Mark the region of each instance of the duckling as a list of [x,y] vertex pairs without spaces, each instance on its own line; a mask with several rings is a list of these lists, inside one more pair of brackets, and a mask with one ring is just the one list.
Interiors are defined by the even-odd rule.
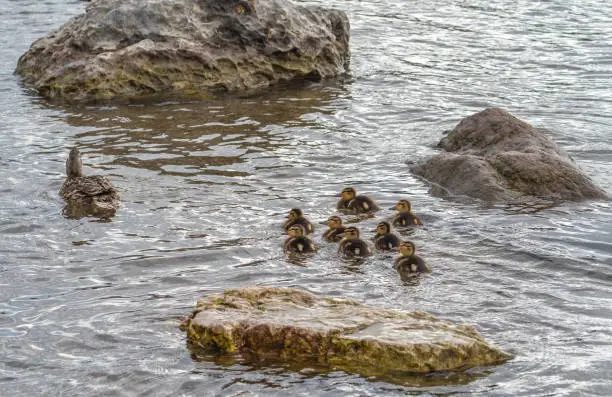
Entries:
[[290,227],[297,224],[304,226],[305,234],[309,234],[314,232],[314,228],[310,221],[305,218],[301,209],[295,208],[290,210],[288,217],[287,215],[288,220],[284,223],[284,227],[285,231],[288,231]]
[[284,243],[284,247],[285,251],[292,252],[302,253],[313,252],[316,250],[315,246],[312,240],[306,236],[305,230],[304,226],[299,224],[295,224],[288,229],[288,233],[289,237]]
[[360,234],[358,228],[350,226],[345,228],[344,233],[344,237],[341,241],[339,245],[338,251],[345,256],[349,257],[362,256],[368,256],[372,254],[371,250],[367,243],[359,238]]
[[400,243],[399,248],[400,256],[397,257],[394,262],[394,269],[398,271],[402,279],[409,278],[414,276],[419,273],[429,272],[431,271],[430,267],[426,264],[422,258],[415,254],[416,248],[413,242],[409,241],[404,241]]
[[332,242],[337,242],[341,240],[344,236],[345,228],[342,223],[342,219],[338,216],[332,216],[327,219],[327,224],[329,228],[323,235],[326,240]]
[[343,189],[341,193],[341,198],[337,204],[337,210],[349,210],[356,213],[367,213],[377,211],[381,208],[369,197],[364,195],[357,195],[355,189],[351,187]]
[[66,212],[77,217],[89,215],[107,217],[113,216],[120,203],[120,199],[117,190],[113,185],[109,178],[100,175],[84,176],[83,171],[83,165],[78,148],[73,147],[70,152],[66,164],[66,171],[67,177],[62,186],[59,193],[68,204]]
[[391,250],[400,246],[400,240],[397,235],[391,232],[391,225],[387,222],[382,221],[378,224],[376,228],[376,234],[374,238],[376,248],[382,250]]
[[235,6],[234,4],[234,8],[235,12],[241,15],[249,15],[254,13],[255,12],[256,0],[239,0]]
[[395,207],[391,208],[400,212],[394,216],[391,223],[395,226],[400,226],[404,227],[409,226],[422,226],[423,224],[421,220],[411,211],[411,205],[410,201],[406,200],[399,200]]

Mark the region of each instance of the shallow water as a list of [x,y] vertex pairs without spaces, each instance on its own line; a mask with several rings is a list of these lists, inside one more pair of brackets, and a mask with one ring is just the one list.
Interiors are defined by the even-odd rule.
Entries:
[[[603,1],[552,0],[545,2],[348,1],[314,2],[347,10],[352,26],[350,75],[336,81],[274,89],[258,96],[205,102],[171,101],[119,106],[53,106],[21,87],[13,73],[18,57],[37,39],[83,10],[83,2],[51,0],[45,2],[0,0],[0,166],[3,174],[0,195],[0,395],[108,396],[395,395],[606,396],[612,384],[612,209],[609,202],[570,203],[532,214],[515,213],[469,200],[449,201],[428,195],[428,187],[409,173],[406,163],[432,155],[443,130],[452,128],[461,118],[490,106],[499,106],[549,133],[599,186],[612,192],[612,52],[612,6]],[[426,311],[439,317],[475,326],[490,340],[517,356],[510,362],[478,372],[474,379],[452,378],[442,385],[411,387],[340,372],[320,374],[268,365],[254,367],[229,361],[195,361],[191,357],[177,323],[202,295],[244,285],[265,285],[301,288],[319,294],[356,299],[373,305]],[[373,195],[386,209],[399,198],[409,198],[427,225],[410,236],[435,271],[407,286],[391,268],[392,256],[378,255],[357,266],[338,260],[334,246],[319,241],[320,253],[298,264],[282,255],[280,225],[289,208],[300,206],[312,220],[321,221],[334,212],[335,195],[347,184]],[[63,203],[58,196],[68,149],[76,143],[82,150],[87,172],[109,174],[120,191],[124,204],[110,223],[91,218],[76,220],[61,217]],[[386,210],[358,225],[365,232],[392,212]]]

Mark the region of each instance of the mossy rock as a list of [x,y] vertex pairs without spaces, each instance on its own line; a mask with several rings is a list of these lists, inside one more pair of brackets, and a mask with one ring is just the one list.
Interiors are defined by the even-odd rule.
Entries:
[[222,294],[211,295],[198,302],[196,309],[182,325],[192,346],[221,354],[229,353],[257,359],[285,361],[305,360],[366,376],[378,376],[390,373],[428,373],[436,371],[458,371],[477,366],[483,366],[503,363],[513,356],[486,342],[473,327],[443,321],[424,313],[409,313],[363,305],[355,301],[319,297],[304,291],[267,287],[253,287],[226,291]]

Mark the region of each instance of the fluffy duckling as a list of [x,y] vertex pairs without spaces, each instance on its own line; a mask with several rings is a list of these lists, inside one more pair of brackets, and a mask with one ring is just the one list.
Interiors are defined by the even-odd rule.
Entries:
[[368,213],[376,211],[380,209],[378,205],[370,197],[363,195],[357,195],[355,189],[351,187],[343,189],[341,193],[341,198],[337,204],[337,210],[349,210],[356,213]]
[[382,221],[378,224],[376,228],[376,234],[374,238],[375,247],[380,250],[391,250],[395,248],[399,247],[400,243],[398,236],[391,232],[391,225],[387,222]]
[[367,243],[359,238],[360,234],[358,228],[350,226],[345,228],[344,233],[344,237],[341,241],[339,245],[338,252],[347,257],[351,257],[368,256],[372,254],[371,250]]
[[301,209],[295,208],[290,210],[288,217],[287,215],[288,220],[284,224],[284,228],[287,232],[291,226],[296,225],[303,225],[305,232],[305,234],[309,234],[314,232],[314,228],[310,221],[305,218],[303,214]]
[[289,238],[285,241],[284,246],[285,251],[292,252],[303,253],[314,252],[316,249],[314,244],[312,240],[306,236],[305,230],[304,226],[299,224],[295,224],[288,229]]
[[80,152],[75,146],[70,152],[66,164],[66,170],[67,178],[61,188],[59,193],[69,206],[68,212],[77,216],[76,217],[89,215],[98,216],[113,216],[120,203],[120,199],[118,193],[109,178],[100,175],[84,176],[83,171],[83,164],[80,156]]
[[402,279],[409,278],[414,276],[419,273],[429,272],[431,271],[430,267],[426,264],[422,258],[415,254],[416,248],[414,244],[410,241],[404,241],[400,243],[399,248],[400,255],[395,260],[394,265],[394,269],[398,271]]
[[407,227],[408,226],[422,226],[423,224],[421,220],[411,211],[411,205],[410,201],[406,200],[399,200],[395,207],[392,208],[399,212],[392,218],[392,224],[395,226]]
[[342,219],[338,216],[332,216],[328,218],[327,223],[329,229],[324,232],[323,237],[328,241],[332,242],[336,242],[341,241],[344,235],[345,228],[342,223]]

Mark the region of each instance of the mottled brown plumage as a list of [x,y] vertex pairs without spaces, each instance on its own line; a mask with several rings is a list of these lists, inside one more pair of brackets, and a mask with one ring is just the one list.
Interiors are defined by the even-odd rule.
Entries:
[[305,235],[305,228],[301,225],[297,224],[290,227],[288,231],[289,237],[284,244],[284,249],[289,252],[306,253],[312,252],[316,251],[315,245],[310,238]]
[[373,199],[367,196],[363,195],[357,195],[355,189],[351,187],[342,190],[341,195],[341,199],[337,203],[337,209],[342,211],[356,213],[369,213],[377,211],[380,209]]
[[400,240],[398,236],[391,232],[391,225],[387,222],[380,222],[377,226],[376,230],[376,234],[374,238],[375,247],[380,250],[391,250],[400,246]]
[[431,272],[430,268],[420,256],[416,255],[416,246],[410,241],[405,241],[400,244],[399,248],[400,256],[397,257],[394,262],[394,269],[398,271],[402,279],[407,279],[415,276],[420,273]]
[[371,249],[367,243],[359,238],[359,230],[355,227],[346,227],[344,233],[344,237],[341,241],[339,245],[338,252],[347,257],[359,257],[368,256],[372,254]]
[[288,232],[290,227],[297,224],[303,226],[305,231],[305,234],[309,234],[314,232],[314,228],[312,224],[309,220],[305,218],[301,209],[295,208],[291,209],[287,217],[288,219],[284,224],[284,229]]
[[407,227],[422,226],[423,224],[421,220],[414,214],[412,213],[410,201],[406,200],[399,200],[394,208],[399,212],[392,218],[392,225],[399,227]]
[[333,242],[337,242],[341,240],[344,236],[344,232],[345,228],[342,223],[342,219],[338,216],[332,216],[328,218],[327,224],[329,229],[324,232],[323,237],[328,241]]
[[66,168],[67,178],[61,187],[59,194],[67,203],[67,207],[65,211],[70,217],[95,216],[106,217],[113,216],[120,203],[120,199],[118,193],[109,178],[100,175],[86,176],[83,175],[83,167],[79,152],[77,148],[73,148],[70,153],[66,162]]

